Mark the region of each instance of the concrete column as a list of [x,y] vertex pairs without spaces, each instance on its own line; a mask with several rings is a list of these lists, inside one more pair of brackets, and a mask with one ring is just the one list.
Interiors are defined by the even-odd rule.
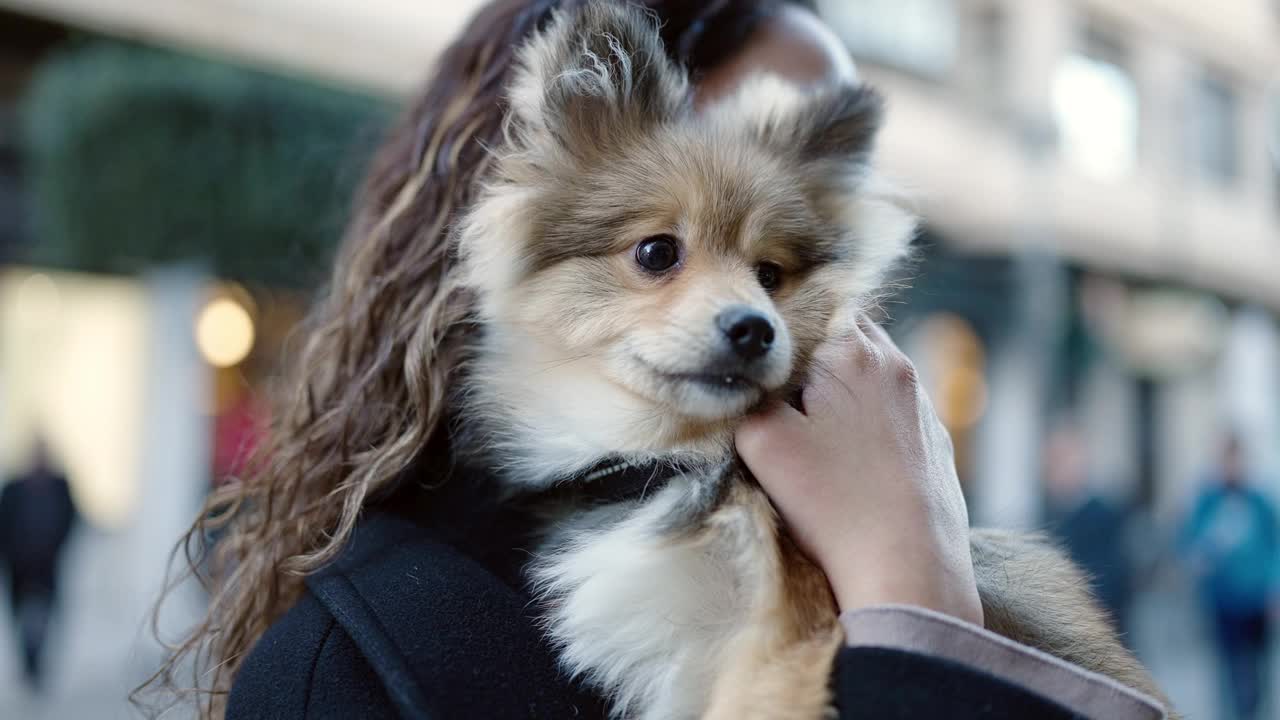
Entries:
[[[1275,316],[1259,308],[1247,308],[1234,315],[1217,377],[1219,393],[1223,400],[1226,421],[1243,434],[1248,460],[1258,474],[1272,478],[1280,471],[1280,325]],[[1280,486],[1273,486],[1273,490],[1280,491]]]
[[1039,521],[1042,498],[1039,457],[1042,433],[1042,373],[1034,354],[1024,342],[1014,341],[995,351],[991,356],[988,410],[976,435],[976,470],[971,502],[971,519],[975,525],[1014,528],[1031,528]]
[[[209,487],[212,433],[205,410],[211,397],[211,375],[193,341],[193,323],[207,287],[207,276],[195,269],[178,267],[153,272],[145,278],[151,316],[149,338],[149,380],[142,442],[140,488],[136,517],[127,534],[130,560],[126,566],[133,585],[136,617],[144,619],[163,586],[165,566],[175,542],[193,520],[201,499]],[[166,604],[161,629],[172,639],[198,616],[202,600],[195,586],[187,586]],[[154,663],[161,654],[147,632],[142,634],[135,654],[142,665]]]
[[1011,102],[1016,112],[1025,117],[1047,119],[1051,117],[1052,81],[1059,61],[1076,43],[1080,21],[1072,3],[1065,0],[1020,0],[1008,3],[1009,57],[1014,59],[1009,70]]
[[1277,206],[1277,198],[1275,194],[1273,164],[1276,160],[1268,150],[1280,140],[1271,136],[1273,132],[1280,133],[1280,128],[1272,130],[1271,123],[1280,123],[1273,113],[1278,111],[1271,105],[1280,101],[1260,88],[1239,82],[1235,88],[1239,99],[1239,113],[1237,121],[1240,170],[1240,180],[1250,201],[1261,208],[1263,212],[1274,213]]
[[1141,166],[1160,175],[1182,176],[1187,173],[1188,157],[1186,146],[1188,138],[1185,121],[1190,91],[1188,84],[1193,69],[1175,45],[1167,37],[1142,33],[1134,38],[1132,71],[1140,94],[1140,120]]
[[1158,516],[1171,520],[1186,512],[1187,505],[1203,478],[1214,456],[1223,422],[1223,412],[1212,369],[1170,379],[1161,383],[1156,400],[1156,416],[1158,420],[1156,442],[1157,473],[1154,506]]
[[1079,22],[1070,3],[1063,0],[1029,0],[1009,4],[1010,57],[1018,59],[1011,69],[1010,101],[1019,125],[1023,151],[1022,216],[1013,232],[1020,238],[1015,258],[1016,289],[1010,300],[1018,310],[1005,343],[992,354],[989,409],[978,432],[974,497],[974,518],[978,523],[1010,527],[1030,527],[1040,520],[1043,492],[1040,468],[1041,447],[1047,419],[1052,354],[1068,309],[1065,279],[1056,252],[1051,222],[1054,193],[1051,181],[1054,148],[1051,94],[1053,77],[1060,59],[1074,44]]
[[1137,445],[1137,400],[1133,381],[1123,366],[1107,357],[1092,366],[1084,379],[1080,401],[1078,421],[1080,431],[1090,451],[1090,478],[1094,489],[1117,501],[1132,499],[1137,489],[1138,468],[1134,450]]

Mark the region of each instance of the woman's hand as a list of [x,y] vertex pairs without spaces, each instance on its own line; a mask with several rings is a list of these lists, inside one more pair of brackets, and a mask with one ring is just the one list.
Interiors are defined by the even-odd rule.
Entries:
[[813,382],[803,390],[803,413],[780,403],[747,420],[736,435],[740,455],[765,489],[801,548],[825,571],[842,611],[880,604],[897,603],[926,607],[981,626],[983,621],[970,554],[967,511],[956,474],[951,441],[919,383],[914,367],[880,327],[867,322],[855,331],[851,341],[828,345],[819,351]]

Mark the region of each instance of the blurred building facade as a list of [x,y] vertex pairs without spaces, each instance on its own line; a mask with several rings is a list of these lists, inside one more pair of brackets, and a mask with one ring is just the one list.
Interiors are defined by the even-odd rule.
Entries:
[[[1256,466],[1274,468],[1280,457],[1280,343],[1275,311],[1280,308],[1280,123],[1280,6],[1268,0],[1204,3],[1193,0],[857,0],[827,0],[818,4],[891,102],[881,153],[888,172],[908,185],[930,230],[917,294],[908,293],[903,318],[947,312],[972,327],[985,353],[984,388],[959,395],[985,404],[971,436],[974,513],[983,521],[1022,526],[1039,517],[1038,453],[1044,428],[1063,412],[1077,416],[1090,436],[1099,483],[1153,505],[1158,512],[1175,513],[1224,427],[1244,433]],[[969,369],[952,362],[934,382],[940,388]]]
[[[932,381],[951,408],[976,513],[983,521],[1025,525],[1039,516],[1038,458],[1043,428],[1063,411],[1081,416],[1099,452],[1096,473],[1119,489],[1172,513],[1221,427],[1240,427],[1258,464],[1273,467],[1280,461],[1280,366],[1275,315],[1280,302],[1280,125],[1280,8],[1271,0],[1208,3],[1186,0],[818,0],[819,9],[847,42],[867,77],[885,90],[892,106],[880,153],[888,173],[907,188],[926,222],[926,259],[902,305],[889,307],[918,353],[933,358]],[[135,37],[396,97],[417,87],[435,55],[480,2],[441,3],[377,0],[354,5],[336,0],[178,3],[155,0],[0,0],[0,5],[67,25]]]
[[[965,470],[980,519],[1007,524],[1027,524],[1038,516],[1037,458],[1043,429],[1058,412],[1079,413],[1101,452],[1097,472],[1154,505],[1171,510],[1220,427],[1241,427],[1260,466],[1280,461],[1280,379],[1275,312],[1280,306],[1280,103],[1274,68],[1280,67],[1280,10],[1272,0],[1236,0],[1225,4],[1178,0],[819,0],[818,6],[892,104],[880,155],[889,175],[903,183],[926,221],[926,260],[902,306],[889,308],[918,354],[933,358],[929,372],[961,439]],[[479,3],[378,0],[354,5],[336,0],[178,3],[161,0],[0,0],[9,11],[41,17],[50,25],[128,36],[398,98],[420,83],[433,57]]]
[[[1174,520],[1225,427],[1241,431],[1255,467],[1280,475],[1280,39],[1280,2],[1258,0],[816,0],[819,9],[851,48],[863,75],[886,93],[891,107],[880,147],[881,165],[924,219],[920,263],[906,271],[902,295],[885,306],[897,336],[917,362],[951,431],[976,522],[1033,526],[1042,516],[1041,452],[1048,429],[1063,416],[1074,415],[1087,437],[1096,488]],[[294,165],[312,179],[351,159],[337,156],[380,101],[399,101],[421,84],[437,54],[481,0],[201,0],[0,0],[0,262],[11,263],[51,237],[32,237],[20,187],[52,157],[77,184],[93,181],[105,157],[137,161],[142,147],[195,173],[206,169],[186,153],[216,146],[222,177],[178,178],[160,161],[132,177],[147,181],[126,189],[110,177],[105,212],[149,196],[156,178],[176,200],[147,215],[152,226],[131,225],[124,265],[77,262],[103,250],[104,235],[60,226],[62,261],[105,277],[18,266],[0,274],[0,470],[22,462],[26,434],[49,422],[106,539],[80,566],[98,568],[77,598],[118,620],[110,638],[77,632],[93,649],[79,668],[111,668],[114,647],[132,647],[134,671],[153,663],[155,646],[137,646],[133,629],[155,594],[160,556],[215,474],[235,465],[246,435],[244,387],[263,373],[301,308],[297,292],[273,293],[291,271],[320,266],[341,225],[335,217],[297,234],[316,206],[343,209],[354,178],[330,185],[273,183],[256,174],[227,175],[228,168]],[[205,126],[169,123],[160,111],[108,138],[106,156],[82,173],[60,143],[19,153],[20,104],[52,120],[74,116],[89,135],[95,119],[136,112],[141,98],[149,111],[171,105],[211,119]],[[248,358],[213,362],[200,324],[230,300],[249,318]],[[194,216],[208,187],[269,188],[271,202],[220,194],[223,204],[252,210],[232,219]],[[191,264],[173,265],[178,239],[196,247],[216,237],[236,238]],[[113,225],[55,182],[61,208],[77,207],[83,229]],[[230,310],[210,342],[243,342],[243,322]],[[104,360],[63,372],[40,358],[48,351]],[[271,267],[252,263],[273,240],[309,257],[279,256]],[[128,330],[103,337],[110,324],[83,321],[82,306]],[[326,118],[303,143],[298,117]],[[252,128],[256,144],[242,142],[228,127]],[[240,165],[236,149],[258,154]],[[95,47],[104,37],[129,46]],[[131,562],[134,573],[105,573]]]

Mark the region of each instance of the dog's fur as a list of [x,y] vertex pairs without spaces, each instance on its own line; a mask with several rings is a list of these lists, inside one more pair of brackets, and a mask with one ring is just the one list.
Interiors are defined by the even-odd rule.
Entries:
[[[829,667],[842,637],[825,577],[782,535],[768,499],[735,462],[732,429],[745,413],[770,397],[786,397],[809,375],[813,351],[876,298],[887,270],[906,252],[915,221],[886,196],[871,169],[872,144],[881,116],[881,98],[866,86],[834,86],[806,93],[767,76],[748,81],[736,96],[694,114],[686,76],[666,57],[650,17],[620,4],[596,3],[558,17],[523,48],[513,86],[505,144],[495,149],[491,177],[457,232],[466,284],[475,291],[483,334],[463,383],[460,446],[498,474],[513,495],[534,494],[611,456],[638,463],[680,462],[681,472],[640,499],[599,506],[564,504],[551,508],[529,578],[546,607],[546,629],[566,665],[609,697],[616,716],[640,718],[819,718],[827,711]],[[1154,694],[1150,678],[1116,640],[1070,564],[1040,542],[1006,535],[974,534],[974,556],[989,627]],[[716,315],[730,305],[747,306],[769,318],[778,334],[769,353],[749,367],[726,370]],[[682,258],[675,270],[656,276],[636,266],[636,244],[659,234],[680,239]],[[763,289],[753,267],[764,260],[782,267],[784,282],[772,295]]]

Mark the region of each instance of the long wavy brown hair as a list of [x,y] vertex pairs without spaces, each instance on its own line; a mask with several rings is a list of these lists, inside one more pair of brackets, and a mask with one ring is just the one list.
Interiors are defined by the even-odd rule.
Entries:
[[[157,690],[171,704],[194,694],[200,718],[221,718],[232,679],[255,641],[302,594],[304,577],[333,558],[347,542],[367,502],[401,481],[424,452],[449,455],[447,416],[451,384],[471,333],[468,292],[453,277],[456,258],[449,230],[469,204],[492,148],[501,142],[506,107],[504,95],[516,48],[559,7],[569,9],[588,0],[495,0],[480,10],[439,59],[433,78],[411,105],[374,158],[336,262],[330,286],[301,330],[301,344],[280,388],[269,437],[246,476],[216,489],[174,551],[184,571],[170,587],[196,576],[209,592],[208,612],[186,638],[171,647],[163,667],[135,694],[135,700],[155,713],[160,704],[142,700]],[[740,46],[755,24],[783,0],[630,0],[655,12],[669,53],[693,74],[726,58]]]

